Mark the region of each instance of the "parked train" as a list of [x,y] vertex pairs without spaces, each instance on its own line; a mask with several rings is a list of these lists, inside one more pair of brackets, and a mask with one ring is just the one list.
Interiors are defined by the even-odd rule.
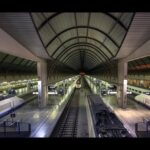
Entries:
[[25,102],[25,100],[16,96],[13,97],[9,98],[8,98],[2,101],[0,101],[0,117],[4,115],[6,113],[14,108],[15,108],[21,105]]
[[129,85],[127,87],[128,91],[129,91],[137,95],[142,94],[150,95],[150,90],[141,88],[139,87],[137,87]]
[[81,78],[79,78],[76,82],[76,86],[74,86],[78,89],[81,88]]
[[[127,94],[132,94],[137,95],[141,94],[150,95],[150,90],[146,89],[141,89],[143,88],[128,85],[127,88]],[[114,85],[114,87],[112,86],[110,87],[107,88],[109,89],[103,88],[101,89],[101,93],[102,95],[106,95],[117,94],[117,89]]]
[[123,125],[123,124],[109,108],[107,107],[99,96],[100,95],[93,94],[92,95],[88,95],[88,102],[91,113],[93,124],[95,134],[94,132],[94,134],[95,136],[100,138],[107,137],[126,137],[131,137],[131,136],[127,130]]
[[135,98],[134,98],[136,101],[145,105],[149,108],[150,108],[150,95],[142,94],[135,96]]
[[57,95],[58,94],[57,89],[57,87],[51,84],[51,85],[48,86],[48,94],[53,95]]
[[65,93],[65,89],[66,88],[60,87],[59,88],[53,85],[49,85],[48,88],[48,94],[53,95],[58,95],[56,94],[64,95]]
[[146,89],[143,89],[138,87],[130,86],[129,84],[128,89],[129,91],[133,93],[130,95],[131,100],[132,99],[133,99],[141,104],[142,104],[147,107],[150,108],[150,90]]

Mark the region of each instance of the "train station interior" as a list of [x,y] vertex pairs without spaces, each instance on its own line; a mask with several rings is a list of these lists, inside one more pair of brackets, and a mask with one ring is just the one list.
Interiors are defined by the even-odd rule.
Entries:
[[145,138],[150,137],[150,12],[51,12],[0,12],[0,138],[97,138]]

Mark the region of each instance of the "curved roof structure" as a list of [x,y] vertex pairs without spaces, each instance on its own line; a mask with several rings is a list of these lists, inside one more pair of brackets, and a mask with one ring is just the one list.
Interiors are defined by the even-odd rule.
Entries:
[[5,72],[3,71],[9,72],[7,71],[14,72],[19,72],[17,73],[21,72],[36,73],[37,68],[36,70],[36,68],[37,66],[35,61],[33,61],[25,59],[18,57],[8,54],[0,52],[0,72]]
[[101,13],[31,13],[31,17],[45,49],[50,58],[53,58],[69,66],[75,70],[85,70],[87,71],[92,69],[101,64],[108,62],[116,56],[121,46],[129,28],[133,17],[135,13],[105,13],[99,12]]
[[150,56],[149,56],[142,58],[138,59],[128,62],[128,67],[129,71],[137,71],[138,72],[142,70],[143,71],[144,70],[149,71],[150,67]]

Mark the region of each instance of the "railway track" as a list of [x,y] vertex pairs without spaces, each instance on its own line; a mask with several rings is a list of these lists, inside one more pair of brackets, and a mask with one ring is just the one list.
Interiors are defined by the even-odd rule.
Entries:
[[50,137],[77,137],[78,121],[79,102],[79,89],[75,89],[75,90],[68,103],[64,110],[62,115],[58,121],[58,122],[53,131]]

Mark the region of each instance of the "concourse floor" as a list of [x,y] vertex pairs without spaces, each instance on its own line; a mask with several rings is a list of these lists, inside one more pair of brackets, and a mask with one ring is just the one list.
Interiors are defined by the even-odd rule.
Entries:
[[142,122],[144,118],[145,119],[149,119],[150,121],[150,110],[143,106],[128,98],[127,108],[125,109],[123,109],[119,108],[118,104],[117,103],[117,99],[116,95],[111,95],[113,96],[103,96],[103,99],[106,104],[111,108],[118,117],[124,124],[125,126],[134,138],[135,136],[136,138],[135,129],[135,123],[140,122]]

